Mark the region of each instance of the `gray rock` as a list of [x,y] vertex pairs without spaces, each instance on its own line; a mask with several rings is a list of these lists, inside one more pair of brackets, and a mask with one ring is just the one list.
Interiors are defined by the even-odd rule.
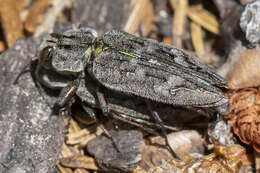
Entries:
[[110,131],[110,133],[114,142],[106,136],[104,135],[99,136],[92,140],[88,142],[87,147],[88,152],[95,157],[96,160],[100,167],[102,167],[104,170],[116,172],[130,172],[134,170],[137,166],[139,162],[142,159],[141,154],[139,151],[140,147],[144,145],[143,137],[141,132],[134,130],[131,131],[124,130],[120,131]]
[[100,0],[75,0],[73,3],[73,8],[71,13],[72,15],[72,23],[76,24],[80,24],[81,26],[93,28],[97,30],[99,35],[103,34],[104,32],[105,31],[113,29],[123,29],[124,26],[129,16],[129,14],[131,9],[130,4],[130,0],[112,0],[108,1]]
[[17,41],[13,48],[8,49],[7,51],[0,55],[0,94],[1,98],[0,103],[0,166],[0,172],[11,173],[31,173],[35,172],[40,173],[48,173],[54,171],[61,152],[64,135],[64,122],[60,116],[51,115],[51,108],[47,106],[45,101],[37,89],[32,77],[32,73],[28,72],[22,75],[18,80],[18,84],[14,85],[13,82],[22,69],[26,64],[30,63],[31,59],[35,58],[37,48],[40,44],[41,40],[40,38],[35,38],[31,39],[21,39]]
[[253,2],[248,4],[247,4],[241,16],[240,21],[240,26],[245,33],[246,34],[246,38],[249,42],[254,43],[256,43],[260,41],[260,0],[257,0]]

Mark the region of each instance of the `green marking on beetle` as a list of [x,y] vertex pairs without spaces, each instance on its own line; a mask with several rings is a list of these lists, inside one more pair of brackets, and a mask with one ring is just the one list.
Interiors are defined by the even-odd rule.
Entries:
[[130,53],[123,51],[119,51],[121,54],[129,56],[135,58],[139,58],[141,57],[135,54]]
[[97,44],[97,45],[94,50],[94,56],[96,57],[102,52],[107,50],[108,49],[110,48],[106,46],[102,41],[98,41]]

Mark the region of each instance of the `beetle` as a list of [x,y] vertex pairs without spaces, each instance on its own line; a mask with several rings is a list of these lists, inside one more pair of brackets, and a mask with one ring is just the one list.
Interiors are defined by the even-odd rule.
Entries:
[[[56,33],[50,34],[51,38],[47,40],[47,44],[42,50],[36,70],[36,77],[39,82],[45,86],[49,85],[40,73],[41,69],[52,70],[59,75],[70,76],[72,79],[69,83],[63,84],[61,93],[56,105],[63,108],[75,95],[79,96],[83,100],[90,97],[84,97],[79,92],[83,89],[88,87],[89,83],[86,83],[90,77],[94,82],[93,93],[95,98],[97,98],[98,106],[105,115],[109,114],[111,108],[102,88],[123,94],[140,97],[144,99],[153,117],[162,129],[165,137],[166,135],[164,124],[157,113],[151,105],[151,101],[159,102],[176,106],[181,106],[191,108],[206,109],[218,114],[224,114],[228,112],[229,108],[229,99],[223,95],[222,89],[227,88],[226,81],[207,67],[185,52],[174,47],[154,40],[135,36],[119,30],[111,30],[99,37],[94,29],[88,28],[80,28],[68,30],[61,34]],[[82,82],[86,84],[82,88]]]
[[[87,72],[100,84],[111,90],[142,97],[151,100],[178,106],[188,106],[214,109],[217,113],[224,114],[228,111],[229,102],[222,92],[221,88],[226,88],[226,82],[222,77],[218,75],[186,53],[172,46],[149,39],[138,37],[121,31],[115,30],[108,31],[99,39],[95,30],[88,28],[80,28],[66,31],[62,34],[51,34],[52,40],[47,40],[50,44],[43,49],[41,58],[38,67],[43,67],[47,69],[52,69],[58,73],[75,76],[82,79]],[[74,84],[73,92],[77,91],[78,84]],[[101,95],[97,94],[101,103],[103,103]],[[103,111],[107,112],[104,104]],[[36,74],[38,74],[39,68],[37,68]],[[41,78],[37,75],[37,79]]]

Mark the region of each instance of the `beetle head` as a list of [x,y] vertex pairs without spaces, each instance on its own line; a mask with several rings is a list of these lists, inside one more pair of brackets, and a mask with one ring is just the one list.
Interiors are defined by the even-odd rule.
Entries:
[[47,49],[47,51],[43,51],[46,55],[48,50],[53,53],[48,56],[50,61],[51,58],[51,67],[53,67],[53,69],[59,73],[64,74],[77,74],[85,70],[86,63],[88,59],[91,54],[92,48],[97,38],[97,33],[95,30],[88,28],[80,28],[78,29],[73,29],[63,32],[65,33],[59,34],[55,33],[51,34],[52,39],[54,39],[49,42],[52,43],[52,48]]

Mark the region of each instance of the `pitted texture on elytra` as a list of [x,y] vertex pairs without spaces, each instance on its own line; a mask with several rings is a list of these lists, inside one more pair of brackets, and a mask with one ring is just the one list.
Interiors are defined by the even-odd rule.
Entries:
[[154,40],[136,37],[132,35],[119,31],[113,30],[104,34],[102,40],[108,47],[94,58],[92,73],[98,81],[108,88],[119,91],[136,95],[157,101],[177,105],[186,105],[210,107],[211,106],[217,106],[224,101],[228,102],[218,87],[222,87],[226,85],[225,80],[191,57],[183,52],[171,46],[160,43]]
[[144,61],[145,60],[154,60],[155,64],[169,70],[173,73],[174,71],[178,75],[182,74],[178,71],[182,71],[186,76],[184,76],[193,82],[197,82],[217,86],[226,86],[226,81],[221,77],[213,72],[207,67],[189,55],[178,49],[172,46],[163,43],[159,43],[159,42],[155,40],[138,37],[132,35],[121,31],[113,30],[104,34],[102,39],[109,47],[114,49],[132,53],[138,55],[140,60]]
[[[153,68],[151,66],[141,65],[138,63],[134,63],[135,59],[134,60],[130,57],[122,54],[119,58],[117,52],[109,51],[105,51],[95,58],[93,66],[93,72],[95,76],[98,80],[100,82],[108,88],[115,90],[118,90],[123,92],[137,95],[154,100],[175,105],[197,105],[197,106],[206,104],[211,105],[223,99],[223,95],[221,95],[217,92],[210,92],[180,77],[164,71],[159,69]],[[122,56],[125,58],[123,60]]]

